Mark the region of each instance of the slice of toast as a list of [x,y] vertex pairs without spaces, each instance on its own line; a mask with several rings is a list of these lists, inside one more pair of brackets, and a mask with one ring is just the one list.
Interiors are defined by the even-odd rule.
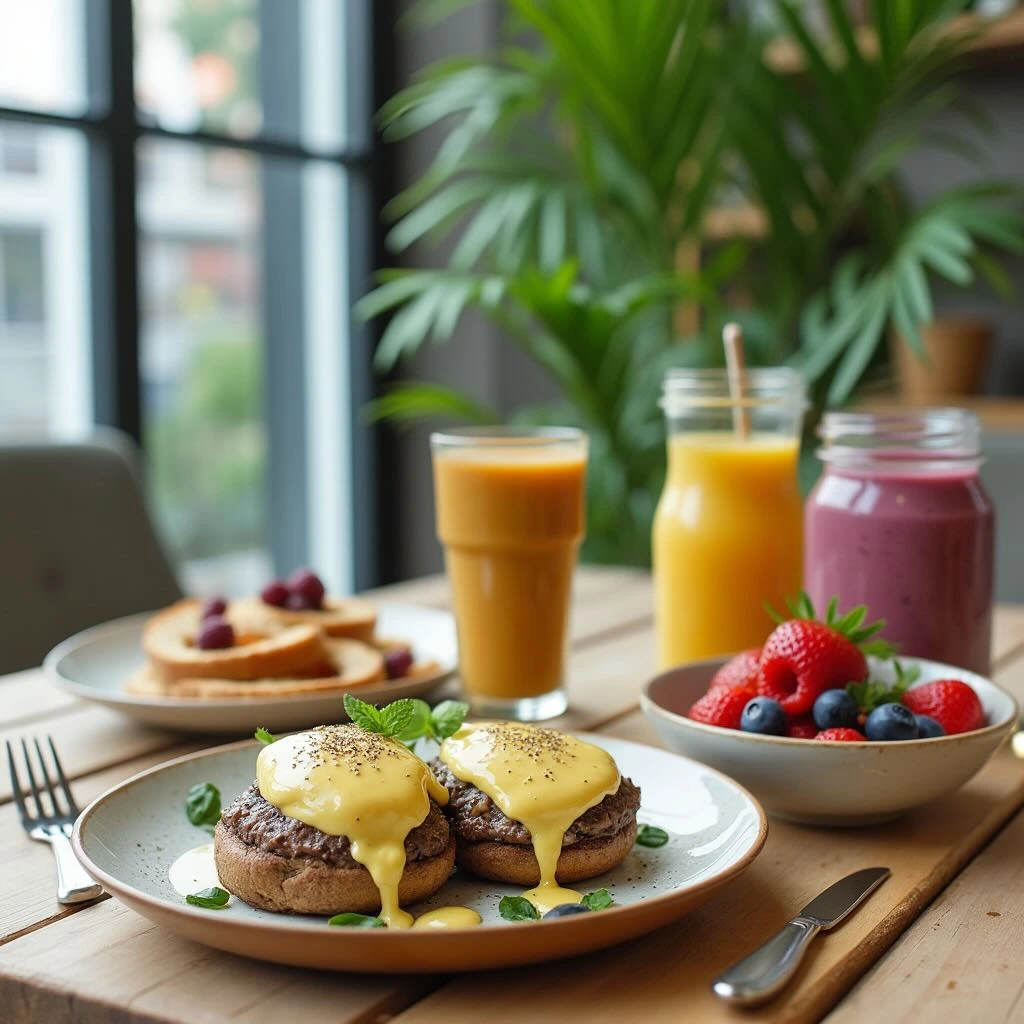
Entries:
[[352,598],[324,598],[322,609],[294,611],[266,604],[257,597],[242,599],[232,603],[256,620],[263,616],[280,625],[294,625],[301,624],[317,626],[330,637],[345,637],[369,643],[373,638],[377,617],[377,609],[373,604],[364,600]]

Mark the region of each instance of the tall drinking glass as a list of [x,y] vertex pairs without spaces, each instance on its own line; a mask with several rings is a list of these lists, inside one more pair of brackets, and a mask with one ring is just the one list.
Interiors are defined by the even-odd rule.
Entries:
[[566,709],[565,670],[573,571],[584,532],[584,490],[587,450],[586,434],[571,428],[479,428],[431,435],[437,532],[445,550],[446,569],[451,586],[458,633],[460,671],[467,697],[477,713],[533,721],[557,716]]

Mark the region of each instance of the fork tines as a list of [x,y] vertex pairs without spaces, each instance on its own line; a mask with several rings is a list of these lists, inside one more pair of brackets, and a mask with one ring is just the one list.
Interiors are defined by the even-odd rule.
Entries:
[[[30,785],[28,791],[23,787],[17,767],[11,741],[5,743],[13,797],[23,822],[39,820],[74,819],[79,812],[51,737],[46,737],[57,782],[67,804],[62,806],[54,781],[38,739],[32,741],[35,753],[35,762],[44,785],[40,788],[29,747],[24,737],[20,741],[25,771]],[[35,815],[31,815],[25,796],[31,798],[35,808]],[[48,794],[51,810],[47,813],[43,798],[44,791]]]

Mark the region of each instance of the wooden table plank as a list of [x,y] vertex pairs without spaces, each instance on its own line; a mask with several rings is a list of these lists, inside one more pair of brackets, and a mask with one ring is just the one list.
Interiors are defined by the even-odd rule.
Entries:
[[1024,813],[1020,813],[935,901],[895,944],[887,956],[866,976],[828,1019],[829,1024],[852,1024],[868,1020],[897,1020],[909,1022],[955,1021],[959,1024],[1024,1021],[1024,946],[1021,919],[1024,900]]
[[[531,970],[494,972],[455,979],[399,1016],[395,1024],[422,1024],[436,1020],[469,1024],[489,991],[516,991],[507,1009],[488,1007],[490,1021],[558,1021],[573,1018],[584,1004],[588,1024],[642,1019],[647,1024],[674,1024],[684,1017],[709,1024],[718,1021],[817,1021],[862,976],[972,857],[1024,804],[1024,770],[1004,748],[974,780],[946,800],[921,809],[892,824],[864,829],[814,829],[772,820],[765,849],[749,870],[721,894],[676,924],[616,949]],[[851,871],[874,864],[888,865],[894,876],[841,928],[816,943],[800,976],[782,997],[759,1010],[735,1010],[713,996],[708,986],[716,973],[770,936],[821,889]],[[606,734],[659,746],[659,738],[645,716],[636,711],[600,729]],[[1001,683],[1024,678],[1023,657],[996,676]]]

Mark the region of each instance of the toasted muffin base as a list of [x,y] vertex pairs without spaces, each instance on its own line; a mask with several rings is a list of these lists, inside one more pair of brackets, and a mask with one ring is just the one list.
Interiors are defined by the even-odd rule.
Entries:
[[[214,832],[214,854],[219,879],[224,888],[248,904],[268,911],[322,915],[350,912],[376,914],[381,908],[378,890],[366,868],[343,868],[326,865],[322,861],[305,858],[285,858],[245,844],[219,821]],[[414,903],[427,898],[443,886],[454,869],[456,846],[452,836],[445,851],[433,857],[407,864],[399,886],[399,900],[402,905]]]
[[[492,841],[469,842],[459,838],[456,856],[459,867],[481,877],[500,882],[528,886],[537,885],[540,881],[539,866],[532,846]],[[621,863],[634,845],[637,828],[634,822],[609,837],[587,839],[562,849],[556,871],[556,878],[559,883],[577,882],[602,874]]]

